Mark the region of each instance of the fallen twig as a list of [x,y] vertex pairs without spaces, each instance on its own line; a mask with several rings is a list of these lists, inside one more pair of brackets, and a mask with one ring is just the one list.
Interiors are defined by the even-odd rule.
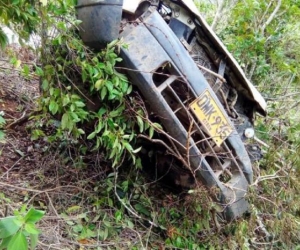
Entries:
[[17,125],[20,125],[24,123],[32,116],[38,113],[40,111],[34,111],[27,114],[26,115],[26,110],[25,110],[22,115],[22,116],[6,126],[5,128],[8,129]]
[[22,159],[26,156],[21,156],[9,169],[8,168],[6,172],[2,174],[0,178],[4,177],[4,175],[7,175],[7,180],[8,178],[8,174]]
[[77,186],[69,185],[56,187],[54,188],[43,190],[39,190],[27,188],[21,187],[14,185],[2,182],[0,182],[0,186],[4,186],[20,190],[30,192],[41,194],[42,193],[51,192],[59,189],[66,188],[71,188],[78,189],[83,191],[87,191]]

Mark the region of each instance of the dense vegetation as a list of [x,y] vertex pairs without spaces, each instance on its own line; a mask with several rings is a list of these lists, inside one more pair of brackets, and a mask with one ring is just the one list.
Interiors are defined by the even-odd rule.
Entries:
[[[79,22],[74,18],[74,1],[56,1],[0,0],[0,22],[11,27],[25,40],[34,32],[40,35],[42,46],[37,49],[38,61],[33,69],[15,57],[10,61],[17,67],[21,67],[24,77],[31,77],[33,73],[41,78],[41,96],[34,115],[35,125],[32,129],[32,140],[42,140],[49,143],[48,152],[58,149],[62,164],[72,164],[74,168],[83,170],[102,161],[111,169],[105,172],[106,177],[93,184],[94,193],[85,196],[84,207],[80,196],[68,207],[56,207],[65,222],[64,229],[68,237],[82,244],[101,241],[105,248],[109,248],[111,242],[119,242],[120,232],[127,229],[135,234],[136,238],[126,243],[127,249],[163,249],[167,247],[181,249],[300,249],[300,118],[297,112],[299,104],[299,66],[300,2],[296,0],[260,1],[218,1],[217,5],[202,3],[197,5],[219,36],[242,66],[246,74],[263,94],[268,102],[268,117],[257,117],[257,135],[268,145],[262,146],[266,157],[254,167],[255,179],[248,196],[251,206],[250,215],[230,223],[216,220],[216,207],[205,189],[191,191],[189,196],[177,195],[151,182],[141,169],[141,161],[135,154],[141,149],[136,146],[137,136],[143,133],[151,138],[155,130],[160,130],[160,125],[149,121],[143,102],[133,90],[126,76],[116,71],[114,65],[121,60],[118,56],[118,47],[124,45],[119,40],[109,44],[103,51],[96,53],[85,47],[75,31]],[[34,247],[37,243],[38,231],[35,224],[43,215],[43,211],[22,207],[15,212],[14,220],[8,219],[0,222],[1,249],[27,249],[26,237],[30,236]],[[6,40],[4,33],[0,31],[0,42],[4,47]],[[5,122],[0,113],[0,138]],[[91,249],[102,249],[93,245]]]

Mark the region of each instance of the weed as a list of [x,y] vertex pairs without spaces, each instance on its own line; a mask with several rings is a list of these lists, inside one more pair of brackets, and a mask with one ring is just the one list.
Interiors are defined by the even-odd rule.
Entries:
[[36,226],[36,223],[41,220],[44,215],[45,211],[37,210],[31,207],[26,213],[26,206],[23,206],[20,211],[14,211],[14,216],[10,216],[0,219],[0,239],[2,240],[0,245],[0,249],[15,250],[15,249],[22,250],[28,250],[28,245],[27,238],[30,237],[30,249],[35,249],[38,241],[38,236],[40,233]]

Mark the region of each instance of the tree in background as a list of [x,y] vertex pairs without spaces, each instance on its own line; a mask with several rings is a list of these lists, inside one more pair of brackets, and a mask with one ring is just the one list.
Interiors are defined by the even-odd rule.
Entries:
[[300,54],[299,34],[300,30],[300,0],[281,0],[261,1],[245,0],[241,1],[231,0],[218,0],[213,4],[207,2],[199,4],[200,12],[204,12],[204,16],[209,14],[207,19],[224,43],[241,65],[247,76],[260,90],[268,102],[268,114],[267,118],[258,119],[257,132],[262,139],[268,143],[270,147],[264,147],[265,157],[259,168],[254,168],[257,178],[254,190],[259,191],[254,197],[253,204],[255,204],[257,213],[263,218],[263,222],[270,231],[281,244],[271,246],[275,247],[290,248],[295,243],[299,244],[299,191],[300,185],[299,181],[300,173],[300,116],[298,111],[300,102],[299,98],[300,88],[299,84],[300,72],[299,66]]
[[37,30],[38,24],[40,20],[35,4],[39,4],[38,2],[29,0],[0,0],[0,44],[3,49],[8,42],[8,38],[1,26],[6,26],[12,29],[18,34],[20,38],[25,40],[29,39],[30,34]]

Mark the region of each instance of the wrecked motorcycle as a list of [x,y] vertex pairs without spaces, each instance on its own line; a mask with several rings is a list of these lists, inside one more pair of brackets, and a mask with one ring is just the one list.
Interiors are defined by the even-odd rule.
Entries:
[[94,48],[100,49],[102,45],[118,37],[122,38],[129,47],[120,49],[124,67],[128,68],[127,73],[132,83],[138,87],[150,109],[160,121],[171,140],[170,146],[178,151],[183,162],[182,167],[188,169],[195,178],[209,189],[215,188],[215,201],[223,207],[226,219],[231,220],[240,216],[248,209],[248,204],[245,198],[249,185],[253,182],[252,163],[261,157],[260,149],[252,140],[255,136],[253,125],[255,112],[265,115],[266,109],[266,103],[260,94],[247,78],[241,68],[200,14],[192,0],[151,0],[147,1],[133,0],[115,0],[108,1],[78,1],[77,12],[82,22],[81,36],[84,42]]

